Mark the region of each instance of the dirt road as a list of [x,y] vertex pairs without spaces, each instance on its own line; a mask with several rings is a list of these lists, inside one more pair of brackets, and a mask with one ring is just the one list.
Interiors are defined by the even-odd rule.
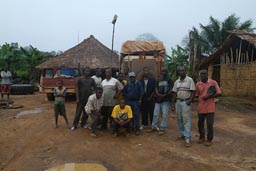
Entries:
[[[177,127],[174,114],[170,115],[168,131],[164,136],[158,136],[156,132],[150,134],[145,131],[139,136],[132,135],[129,137],[121,136],[116,138],[112,138],[110,130],[99,132],[99,138],[90,138],[88,129],[80,128],[73,132],[68,130],[62,117],[59,120],[59,129],[54,129],[53,103],[46,100],[45,95],[37,93],[38,94],[25,96],[19,95],[10,97],[17,103],[25,106],[19,109],[0,109],[0,170],[9,171],[42,171],[57,165],[68,163],[83,163],[90,162],[103,164],[110,171],[184,171],[189,171],[193,170],[202,171],[230,171],[228,170],[241,171],[256,170],[256,111],[252,104],[251,108],[239,108],[240,111],[228,109],[226,103],[218,104],[215,119],[215,133],[214,144],[210,147],[206,147],[195,142],[198,138],[197,127],[197,118],[196,111],[193,109],[193,126],[192,130],[193,140],[193,145],[189,148],[185,147],[182,141],[175,140],[178,135]],[[72,124],[75,110],[75,101],[70,101],[66,103],[66,107],[69,120]],[[229,100],[224,98],[224,102]],[[236,103],[241,103],[241,100]]]

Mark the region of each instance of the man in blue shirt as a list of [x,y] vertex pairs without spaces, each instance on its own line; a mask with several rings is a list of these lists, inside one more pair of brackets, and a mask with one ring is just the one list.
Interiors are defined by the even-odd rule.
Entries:
[[124,88],[123,93],[123,95],[128,105],[130,105],[132,109],[133,113],[133,123],[135,127],[135,134],[138,135],[140,134],[140,113],[139,104],[141,101],[141,100],[143,93],[143,89],[141,83],[135,79],[136,74],[133,72],[131,72],[127,75],[129,75],[129,81]]

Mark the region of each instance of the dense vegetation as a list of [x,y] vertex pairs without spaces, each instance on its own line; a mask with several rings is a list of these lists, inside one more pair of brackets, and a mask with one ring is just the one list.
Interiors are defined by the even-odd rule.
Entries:
[[14,78],[20,77],[23,80],[29,81],[30,80],[35,79],[36,75],[35,66],[55,55],[57,54],[54,52],[48,53],[50,52],[44,52],[40,51],[32,46],[25,47],[21,47],[16,43],[12,43],[10,44],[6,43],[0,46],[0,67],[1,71],[4,67],[8,67],[8,68],[12,73]]

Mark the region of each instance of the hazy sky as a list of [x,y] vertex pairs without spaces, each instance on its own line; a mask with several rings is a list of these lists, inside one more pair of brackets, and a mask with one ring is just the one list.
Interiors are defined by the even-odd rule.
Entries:
[[4,43],[18,42],[22,46],[32,45],[43,51],[64,51],[74,46],[78,43],[78,32],[81,42],[92,34],[100,41],[111,49],[112,33],[112,26],[111,22],[114,14],[118,15],[116,26],[114,49],[120,51],[121,44],[127,40],[134,40],[139,34],[146,33],[151,33],[164,43],[169,52],[170,48],[181,43],[182,39],[187,35],[189,30],[194,26],[199,28],[199,23],[208,24],[210,16],[222,20],[234,13],[241,18],[241,22],[251,18],[254,22],[253,26],[256,27],[256,0],[162,0],[75,0],[0,0],[0,14],[1,18],[0,33],[0,45]]

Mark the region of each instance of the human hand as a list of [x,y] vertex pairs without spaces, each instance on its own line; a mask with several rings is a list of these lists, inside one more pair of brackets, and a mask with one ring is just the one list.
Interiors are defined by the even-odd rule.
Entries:
[[190,100],[186,101],[187,106],[188,105],[191,105],[192,101]]
[[175,111],[175,105],[172,105],[171,108],[172,111]]
[[207,96],[202,97],[203,101],[204,99],[205,101],[209,99],[209,97]]

